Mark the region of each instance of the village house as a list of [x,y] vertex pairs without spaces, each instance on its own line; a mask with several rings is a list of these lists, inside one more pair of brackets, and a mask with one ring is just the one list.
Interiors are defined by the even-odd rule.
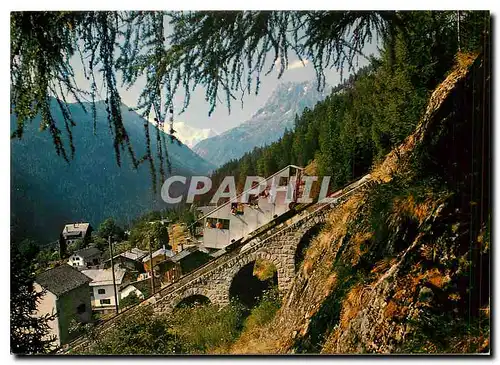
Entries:
[[80,270],[90,268],[99,265],[101,260],[101,253],[99,249],[95,247],[91,247],[76,251],[71,255],[68,261],[68,264]]
[[[119,304],[120,295],[119,290],[121,285],[124,284],[125,270],[115,267],[114,271],[115,273],[115,288],[113,285],[113,274],[111,269],[97,269],[83,270],[82,273],[89,277],[91,281],[89,285],[91,289],[91,300],[92,308],[97,311],[101,311],[105,312],[114,310],[116,304]],[[115,302],[115,289],[118,300],[118,303]]]
[[[140,273],[144,272],[143,261],[144,257],[148,256],[148,252],[141,250],[137,248],[134,248],[119,254],[113,257],[114,264],[119,264],[125,269],[131,272],[136,272]],[[105,262],[110,264],[110,258]]]
[[56,314],[55,319],[49,321],[49,336],[55,336],[56,340],[55,345],[60,346],[72,341],[71,340],[80,333],[72,333],[70,330],[75,323],[87,323],[91,321],[92,315],[89,286],[90,278],[68,265],[62,265],[39,274],[35,279],[34,288],[37,292],[45,292],[37,306],[36,316],[51,315]]
[[150,267],[150,257],[152,257],[152,263],[154,268],[158,263],[165,261],[168,258],[172,257],[176,254],[172,250],[166,249],[164,245],[163,247],[152,253],[152,255],[148,255],[143,258],[143,263],[145,271],[148,272],[151,270]]
[[165,284],[173,282],[179,279],[181,276],[186,274],[203,265],[211,259],[208,250],[202,247],[192,246],[186,248],[182,251],[160,263],[155,266],[155,271],[158,271],[161,281]]
[[81,239],[86,243],[88,243],[91,236],[92,230],[92,226],[88,223],[72,223],[70,224],[66,224],[61,234],[62,238],[64,241],[66,247],[74,243],[76,240]]

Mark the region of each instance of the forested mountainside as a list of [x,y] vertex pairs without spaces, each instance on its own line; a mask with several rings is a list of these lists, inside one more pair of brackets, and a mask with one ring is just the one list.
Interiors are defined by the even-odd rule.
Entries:
[[[90,105],[86,105],[88,113],[84,112],[77,104],[70,104],[70,110],[77,125],[73,129],[73,139],[76,150],[74,158],[67,164],[62,157],[57,157],[50,133],[38,131],[39,119],[35,119],[27,128],[21,139],[11,139],[11,226],[13,238],[23,239],[28,237],[40,242],[55,241],[65,223],[76,221],[87,221],[96,226],[106,218],[112,217],[121,224],[127,223],[141,214],[153,210],[167,207],[160,197],[161,180],[157,182],[157,192],[153,193],[151,172],[148,165],[144,163],[135,170],[128,155],[124,154],[121,168],[117,165],[115,153],[106,115],[104,102],[98,102],[96,106],[97,119],[95,130]],[[169,136],[164,135],[168,148],[168,155],[172,165],[172,174],[206,174],[215,167],[204,160],[184,145],[170,140]],[[124,122],[136,155],[140,158],[145,152],[144,130],[145,120],[124,105],[122,109]],[[56,122],[59,127],[64,126],[60,112],[54,101],[53,111],[57,117]],[[152,136],[151,141],[153,151],[157,148],[154,127],[146,122]],[[11,128],[15,128],[16,122],[15,116],[11,114]]]
[[263,107],[254,114],[251,119],[221,134],[201,141],[194,146],[193,150],[207,160],[219,166],[231,160],[239,158],[256,147],[268,145],[282,137],[286,130],[293,130],[295,116],[301,114],[304,109],[313,107],[318,101],[323,100],[329,91],[327,86],[324,92],[318,92],[316,82],[286,82],[280,84],[274,91]]
[[[314,161],[319,174],[332,176],[331,187],[339,187],[366,173],[373,164],[380,161],[392,148],[402,142],[415,128],[432,91],[444,78],[456,61],[457,41],[456,32],[445,13],[416,12],[407,14],[412,18],[413,31],[408,34],[398,33],[392,41],[386,41],[382,48],[380,58],[372,59],[370,64],[341,85],[337,85],[326,99],[317,103],[312,109],[306,109],[295,121],[295,129],[287,131],[278,141],[265,148],[256,148],[238,160],[226,163],[214,172],[213,182],[221,181],[225,175],[237,176],[240,189],[243,185],[245,176],[254,175],[267,176],[290,164],[305,166]],[[483,26],[482,13],[471,13],[462,26],[461,46],[464,51],[480,48],[479,36]]]

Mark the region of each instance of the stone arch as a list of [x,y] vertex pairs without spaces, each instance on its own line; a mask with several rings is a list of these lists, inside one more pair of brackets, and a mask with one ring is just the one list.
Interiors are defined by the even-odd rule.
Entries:
[[291,281],[290,277],[289,268],[288,271],[285,262],[275,253],[268,249],[264,248],[257,251],[243,255],[237,258],[232,266],[228,270],[224,271],[225,279],[220,288],[225,292],[228,299],[231,285],[236,275],[247,265],[259,259],[270,261],[275,266],[277,271],[278,289],[282,295],[289,289]]
[[236,263],[231,269],[226,272],[227,277],[227,281],[230,285],[233,279],[242,268],[248,264],[255,261],[259,259],[264,260],[271,262],[275,266],[277,270],[278,282],[278,287],[280,284],[280,276],[283,270],[283,264],[277,255],[274,255],[271,251],[264,248],[255,252],[250,253],[239,258]]
[[215,299],[208,290],[204,288],[194,287],[190,287],[185,290],[181,293],[177,293],[170,302],[170,307],[173,309],[177,307],[181,302],[191,297],[196,296],[202,296],[207,298],[210,302],[211,303],[217,303],[216,297]]
[[[254,252],[240,258],[235,266],[231,268],[228,278],[227,283],[228,296],[230,299],[237,297],[241,302],[249,307],[253,307],[259,300],[255,298],[260,298],[264,292],[275,285],[279,287],[279,278],[282,265],[280,261],[275,255],[271,255],[267,252]],[[275,270],[273,276],[262,281],[254,275],[255,264],[258,260],[265,261],[274,266]]]
[[319,221],[309,225],[309,226],[297,241],[295,248],[294,257],[294,272],[297,272],[305,256],[305,252],[309,246],[313,238],[318,235],[325,225],[324,221]]

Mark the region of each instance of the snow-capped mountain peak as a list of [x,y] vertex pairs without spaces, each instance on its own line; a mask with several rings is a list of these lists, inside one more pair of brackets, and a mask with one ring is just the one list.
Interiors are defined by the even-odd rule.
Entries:
[[[174,122],[173,127],[175,131],[175,136],[184,144],[191,148],[199,142],[205,139],[219,135],[218,132],[211,128],[199,128],[193,127],[189,125],[184,122]],[[164,131],[169,133],[170,126],[167,121],[164,125]],[[150,119],[151,123],[155,124],[155,122]]]

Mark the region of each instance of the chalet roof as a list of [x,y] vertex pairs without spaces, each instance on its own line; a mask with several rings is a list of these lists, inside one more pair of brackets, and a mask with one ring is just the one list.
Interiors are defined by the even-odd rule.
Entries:
[[121,256],[131,260],[137,261],[141,261],[148,253],[147,251],[144,251],[137,248],[132,248],[131,250],[124,252],[118,255],[119,256]]
[[[80,271],[91,279],[90,286],[113,285],[113,280],[112,273],[111,269],[90,269]],[[115,283],[119,286],[122,282],[126,272],[125,270],[115,268]]]
[[191,246],[181,251],[174,256],[170,258],[173,262],[179,262],[179,261],[197,251],[199,251],[205,253],[206,253],[209,251],[205,249],[203,250],[199,249],[199,247],[195,246]]
[[73,223],[71,224],[66,224],[63,230],[63,235],[69,235],[78,234],[80,233],[85,234],[89,228],[90,224],[88,223]]
[[69,265],[64,264],[62,265],[48,270],[38,275],[35,280],[39,285],[57,296],[60,296],[74,289],[91,282],[91,279]]
[[[174,256],[175,254],[176,253],[171,250],[169,250],[164,248],[160,248],[160,249],[154,252],[153,252],[152,256],[153,258],[159,255],[164,255],[169,258]],[[143,258],[142,262],[148,262],[146,261],[150,260],[150,255],[148,254],[147,256]]]
[[102,254],[101,253],[101,252],[98,248],[94,247],[90,247],[88,248],[82,249],[74,252],[73,255],[75,255],[79,256],[83,258],[86,258],[98,255]]

